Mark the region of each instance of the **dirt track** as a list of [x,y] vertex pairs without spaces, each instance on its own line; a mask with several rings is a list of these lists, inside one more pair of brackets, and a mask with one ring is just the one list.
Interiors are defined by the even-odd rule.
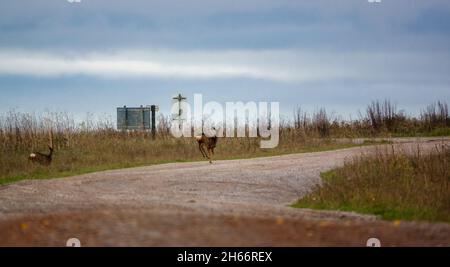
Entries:
[[[320,172],[339,166],[347,158],[372,151],[374,147],[364,147],[325,152],[300,154],[244,160],[218,161],[211,165],[206,162],[180,163],[102,172],[61,179],[25,181],[0,187],[0,246],[10,245],[23,246],[64,246],[67,238],[76,237],[86,246],[365,246],[368,237],[378,237],[384,246],[399,245],[441,245],[450,246],[450,225],[406,222],[386,222],[371,216],[337,212],[322,212],[290,208],[290,204],[308,192],[315,184],[320,183]],[[404,140],[396,145],[396,149],[410,149],[417,146],[412,139]],[[422,140],[420,145],[426,149],[442,144],[442,140]]]

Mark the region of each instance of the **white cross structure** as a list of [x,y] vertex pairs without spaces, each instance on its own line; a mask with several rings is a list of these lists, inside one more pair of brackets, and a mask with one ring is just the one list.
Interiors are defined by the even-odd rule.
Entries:
[[183,115],[182,112],[183,111],[181,107],[182,102],[185,100],[187,100],[187,98],[182,96],[181,94],[177,94],[179,95],[175,97],[172,99],[178,102],[178,112],[177,116],[172,119],[174,120],[178,120],[179,122],[179,126],[181,130],[182,127],[182,120],[183,122],[182,115]]

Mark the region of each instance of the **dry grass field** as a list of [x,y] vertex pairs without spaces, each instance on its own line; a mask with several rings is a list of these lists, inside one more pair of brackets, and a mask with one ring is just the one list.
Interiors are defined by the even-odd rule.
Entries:
[[[124,132],[115,130],[114,123],[105,119],[94,120],[88,119],[81,123],[76,122],[68,113],[50,113],[43,115],[27,114],[12,111],[0,117],[0,185],[24,179],[60,177],[96,171],[172,162],[200,161],[202,157],[193,138],[173,138],[170,133],[170,120],[160,114],[156,138],[153,140],[148,132]],[[450,135],[450,123],[447,104],[440,102],[427,106],[418,118],[409,116],[400,111],[389,101],[377,101],[368,105],[365,115],[356,120],[348,121],[329,115],[324,108],[310,114],[299,109],[295,110],[293,118],[282,118],[280,128],[280,145],[274,149],[260,149],[258,138],[220,138],[215,159],[234,159],[328,150],[354,146],[351,138],[366,137],[422,136]],[[55,151],[51,166],[47,167],[29,163],[27,157],[32,151],[48,152],[50,134]]]
[[432,151],[424,152],[418,147],[415,153],[405,153],[386,147],[368,155],[359,155],[346,162],[344,166],[321,174],[324,182],[316,187],[311,194],[300,200],[293,206],[301,208],[310,208],[331,210],[356,211],[360,213],[375,214],[380,216],[384,219],[393,220],[401,219],[406,220],[441,221],[450,222],[450,148],[447,143],[435,147]]

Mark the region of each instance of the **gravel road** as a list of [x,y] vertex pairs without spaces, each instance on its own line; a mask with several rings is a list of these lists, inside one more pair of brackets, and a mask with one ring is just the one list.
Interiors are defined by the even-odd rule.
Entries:
[[[367,239],[371,237],[379,238],[384,246],[450,246],[450,224],[434,224],[423,222],[386,222],[375,217],[343,212],[325,212],[291,208],[291,204],[309,192],[313,186],[321,182],[320,173],[343,164],[345,160],[363,153],[371,153],[376,147],[357,147],[342,150],[241,160],[218,161],[211,165],[207,162],[177,163],[101,172],[59,179],[43,180],[30,180],[0,187],[0,246],[64,246],[67,239],[74,237],[80,239],[83,246],[365,246]],[[395,149],[409,150],[416,148],[418,143],[425,149],[432,149],[437,145],[450,142],[448,139],[395,139]]]

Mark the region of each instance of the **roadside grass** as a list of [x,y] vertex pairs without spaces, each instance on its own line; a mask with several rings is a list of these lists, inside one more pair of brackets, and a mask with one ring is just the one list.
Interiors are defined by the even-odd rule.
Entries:
[[[23,113],[12,110],[4,114],[0,114],[0,185],[27,179],[41,179],[68,176],[104,170],[176,162],[199,161],[204,160],[201,156],[194,138],[174,138],[171,134],[171,118],[162,114],[158,117],[154,141],[150,133],[145,131],[118,131],[111,118],[95,118],[89,112],[84,121],[76,122],[70,114],[46,112],[45,114]],[[215,160],[239,159],[338,149],[365,145],[386,144],[388,141],[379,141],[379,138],[422,136],[450,136],[450,119],[447,103],[440,101],[431,104],[417,116],[411,116],[397,109],[396,105],[388,100],[383,101],[375,100],[367,106],[366,113],[361,115],[358,119],[346,120],[321,108],[311,113],[304,111],[299,107],[294,111],[294,118],[280,117],[279,130],[280,144],[274,149],[260,149],[260,138],[221,138],[216,152]],[[50,167],[44,167],[28,163],[27,156],[33,152],[47,152],[49,145],[54,147],[54,157]],[[353,144],[362,138],[374,138],[359,144]],[[249,137],[249,129],[245,127],[244,131]],[[266,127],[271,126],[268,121]]]
[[[202,158],[195,141],[191,139],[178,139],[172,138],[164,140],[137,139],[118,139],[112,144],[113,138],[90,140],[88,149],[84,149],[85,146],[76,146],[70,149],[62,149],[55,151],[53,164],[49,168],[27,162],[28,151],[11,152],[7,158],[0,154],[0,186],[28,179],[42,179],[59,178],[101,171],[179,162],[189,162],[204,161],[206,165],[208,162]],[[214,160],[229,160],[276,156],[297,153],[315,152],[340,149],[385,143],[385,141],[370,141],[359,144],[355,144],[349,141],[344,143],[338,142],[331,139],[318,139],[295,143],[281,140],[279,147],[272,149],[260,149],[258,140],[247,138],[240,139],[224,138],[219,141]]]
[[326,210],[352,211],[360,213],[377,215],[386,220],[413,220],[450,223],[450,147],[444,146],[438,147],[429,154],[425,154],[418,148],[415,154],[408,154],[386,149],[380,149],[374,154],[359,156],[348,162],[341,168],[322,173],[323,182],[315,188],[311,193],[294,204],[293,207]]
[[443,137],[450,136],[450,127],[440,127],[431,130],[427,132],[428,131],[415,131],[406,129],[402,132],[393,133],[391,137]]

